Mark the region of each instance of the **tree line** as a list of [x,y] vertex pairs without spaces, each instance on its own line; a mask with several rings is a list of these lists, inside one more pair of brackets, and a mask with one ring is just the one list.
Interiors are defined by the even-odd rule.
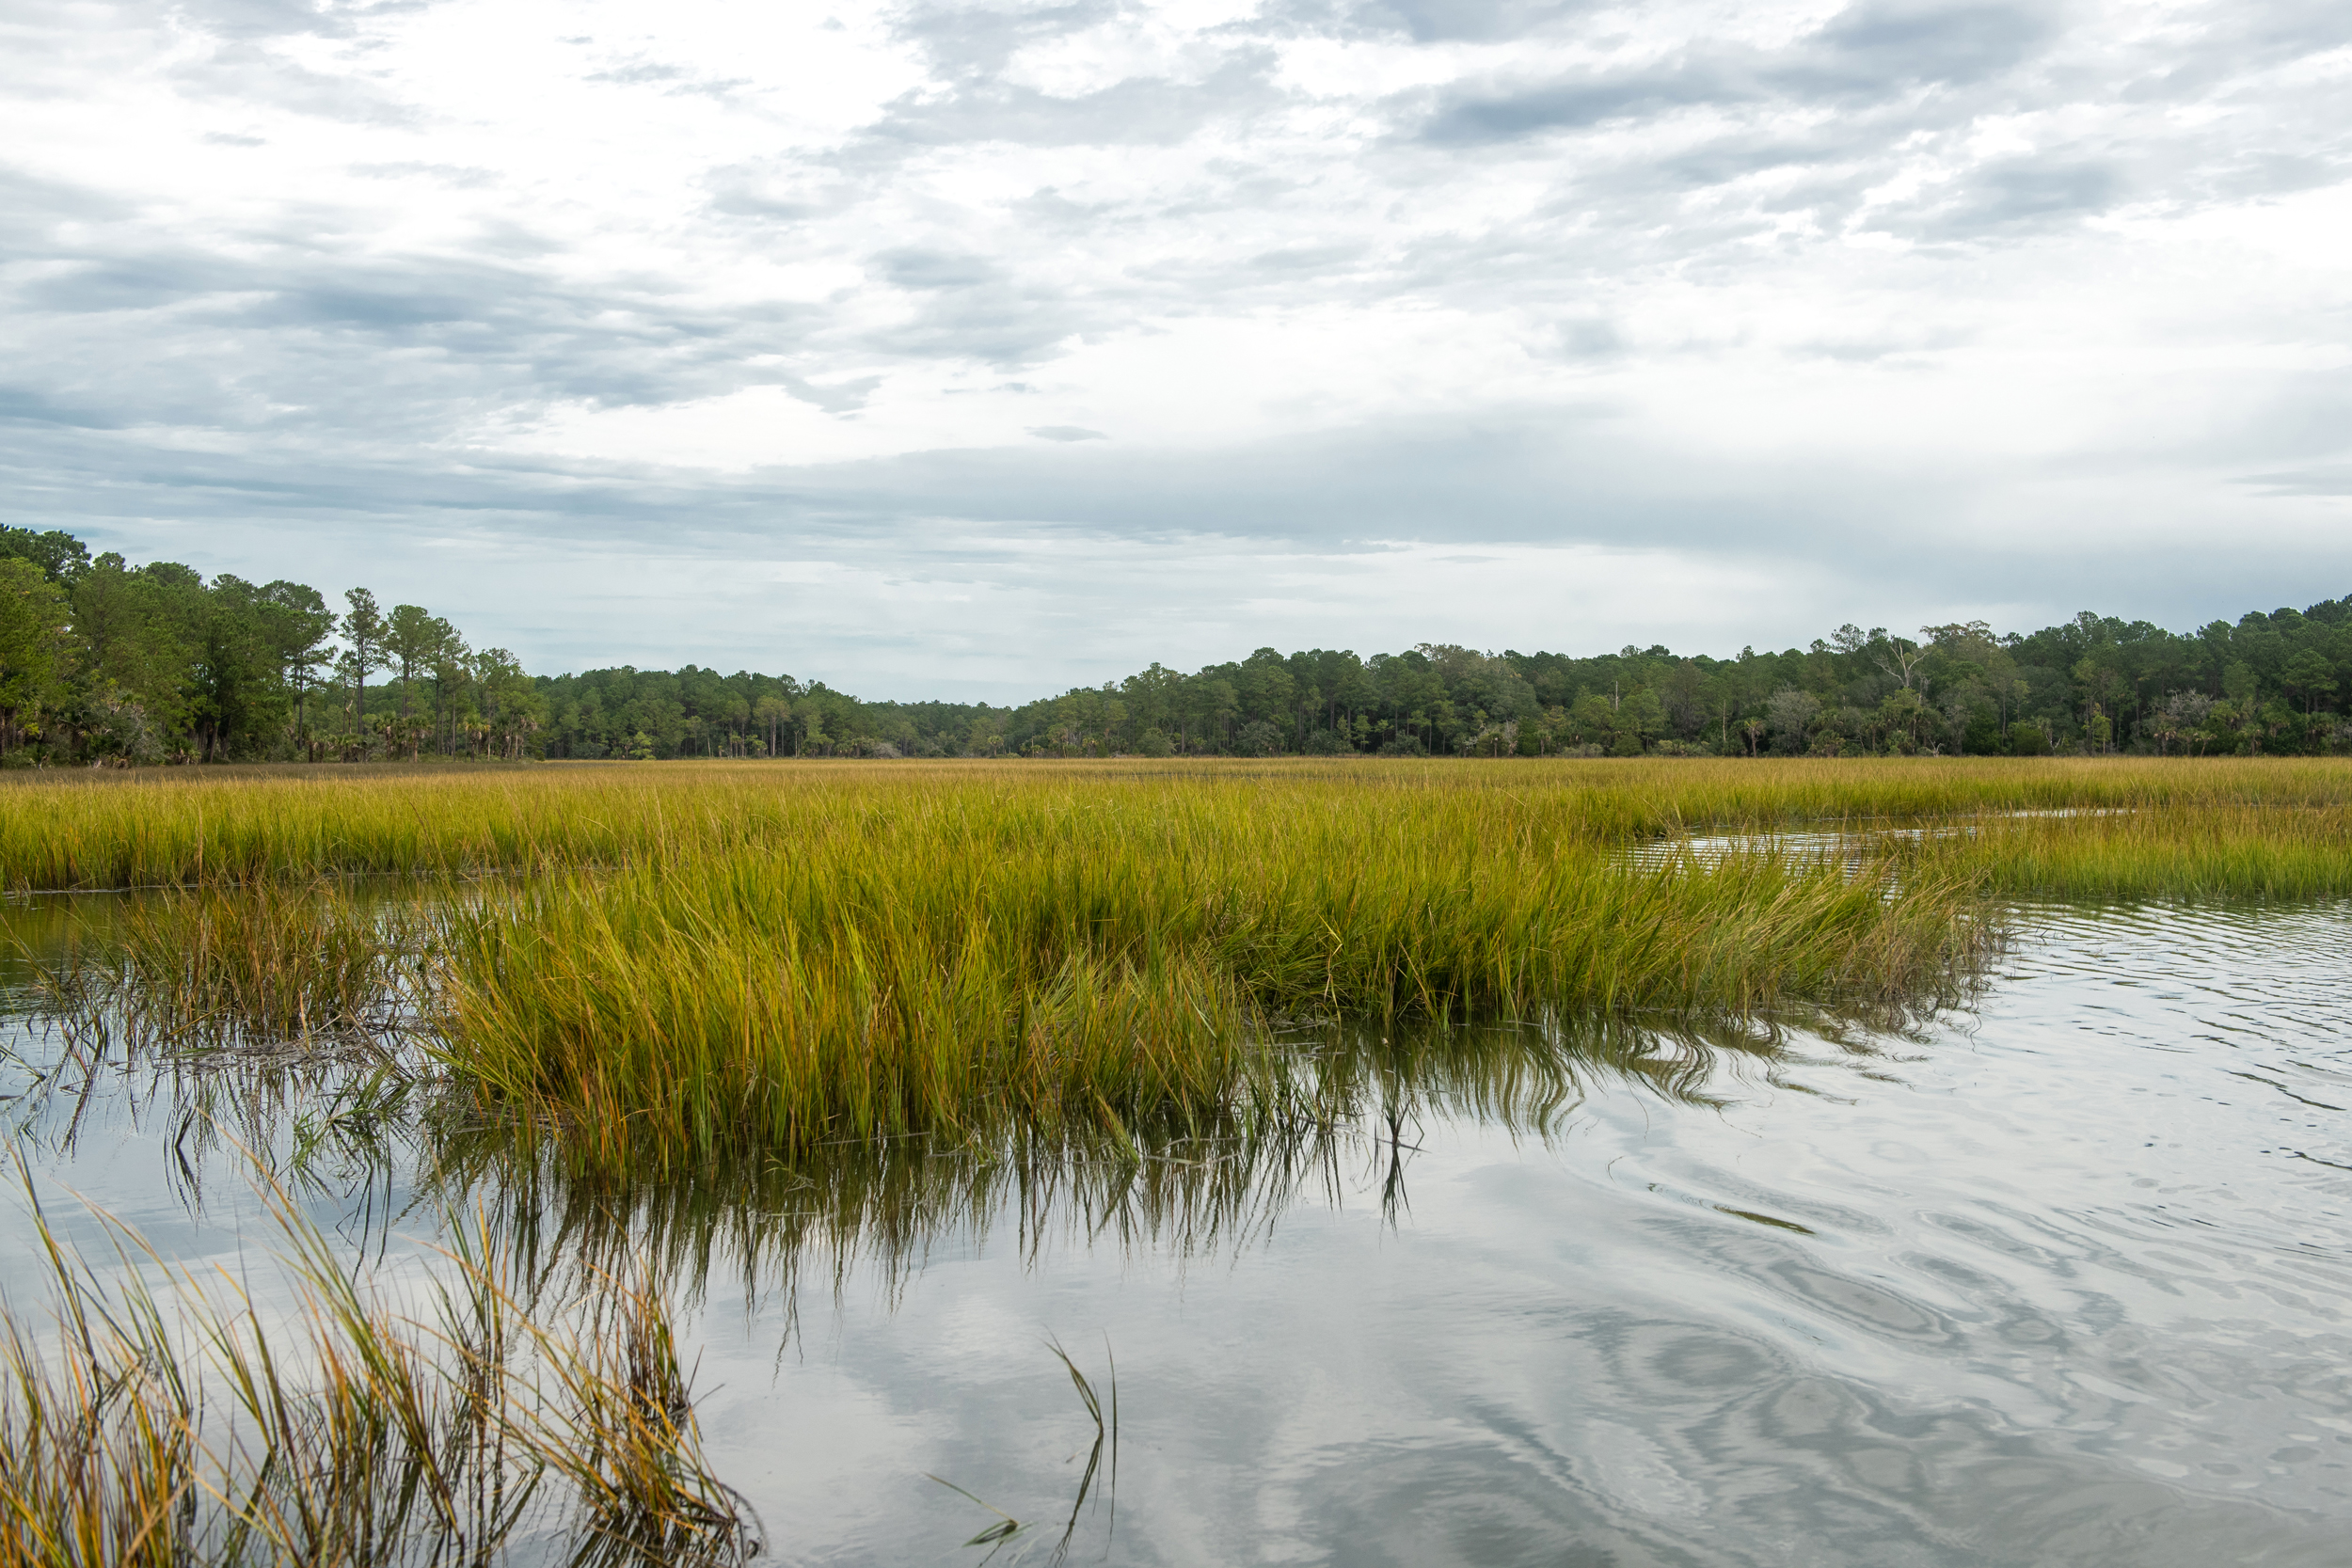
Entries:
[[506,649],[472,649],[448,622],[410,604],[384,610],[367,589],[349,590],[339,612],[314,588],[282,579],[257,586],[228,573],[207,578],[190,566],[167,561],[134,566],[112,551],[95,556],[72,534],[0,526],[0,765],[90,763],[130,765],[241,760],[346,761],[445,756],[511,759],[534,754],[546,710],[536,684]]
[[623,667],[532,677],[505,649],[471,649],[447,620],[352,589],[335,610],[315,589],[282,580],[259,586],[167,562],[133,566],[63,533],[0,527],[0,764],[290,760],[901,756],[1434,755],[2301,754],[2352,751],[2352,597],[2247,615],[2184,633],[2089,612],[2032,633],[1996,633],[1982,621],[1920,628],[1915,637],[1848,625],[1805,648],[1719,658],[1653,647],[1589,657],[1424,644],[1399,654],[1262,650],[1188,673],[1155,665],[1124,679],[1021,705],[870,702],[784,674]]

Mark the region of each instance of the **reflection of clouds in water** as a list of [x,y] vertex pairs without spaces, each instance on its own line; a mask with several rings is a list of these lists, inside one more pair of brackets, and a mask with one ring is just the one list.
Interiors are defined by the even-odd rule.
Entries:
[[485,1182],[523,1244],[539,1256],[655,1259],[690,1289],[788,1296],[799,1279],[871,1277],[887,1298],[933,1259],[993,1246],[1041,1269],[1094,1251],[1184,1263],[1232,1261],[1267,1247],[1292,1209],[1368,1202],[1393,1227],[1410,1215],[1413,1167],[1428,1130],[1473,1123],[1536,1148],[1569,1134],[1580,1108],[1599,1085],[1632,1087],[1674,1104],[1712,1106],[1717,1090],[1763,1082],[1780,1034],[1739,1022],[1663,1028],[1625,1021],[1550,1017],[1483,1027],[1290,1025],[1279,1041],[1289,1067],[1275,1096],[1195,1130],[1040,1137],[977,1133],[965,1143],[833,1146],[793,1162],[708,1172],[694,1183],[623,1191],[573,1183],[544,1164],[516,1164],[502,1136],[447,1141],[436,1155],[453,1183]]
[[[1262,1249],[1172,1290],[1144,1259],[1114,1275],[1073,1254],[1025,1276],[960,1270],[948,1291],[989,1291],[1062,1322],[1089,1313],[1118,1337],[1130,1410],[1150,1409],[1171,1477],[1121,1495],[1136,1560],[1550,1561],[2079,1563],[2335,1562],[2351,1504],[2352,1395],[2344,1190],[2270,1136],[2280,1111],[2318,1117],[2261,1081],[2287,1069],[2341,1074],[2340,912],[2230,914],[2154,913],[2046,923],[1964,1025],[1895,1043],[1895,1069],[1792,1031],[1813,1095],[1786,1094],[1715,1059],[1716,1109],[1595,1077],[1549,1146],[1433,1117],[1420,1132],[1408,1214],[1384,1233],[1369,1173],[1332,1208],[1295,1207]],[[918,1367],[927,1285],[918,1280],[895,1321],[873,1331]],[[872,1366],[855,1330],[833,1351],[842,1366]],[[1814,1235],[1759,1224],[1730,1210],[1802,1224]],[[1197,1523],[1159,1538],[1171,1513]]]
[[[1077,1412],[1040,1338],[1117,1350],[1125,1430],[1116,1554],[1125,1561],[1885,1563],[2336,1563],[2352,1511],[2352,1180],[2309,1157],[2344,1158],[2352,1040],[2341,993],[2344,911],[2042,915],[1970,1015],[1924,1023],[1912,1038],[1789,1025],[1776,1036],[1527,1026],[1392,1037],[1298,1031],[1320,1101],[1352,1115],[1276,1136],[1153,1145],[1145,1160],[1018,1144],[925,1157],[905,1149],[634,1197],[547,1180],[502,1189],[549,1260],[650,1254],[707,1287],[699,1322],[706,1427],[728,1474],[817,1560],[929,1559],[976,1528],[968,1506],[920,1478],[935,1470],[1023,1516],[1067,1506]],[[151,1196],[169,1152],[151,1124],[106,1113],[69,1171]],[[190,1227],[172,1238],[198,1252],[225,1239]]]

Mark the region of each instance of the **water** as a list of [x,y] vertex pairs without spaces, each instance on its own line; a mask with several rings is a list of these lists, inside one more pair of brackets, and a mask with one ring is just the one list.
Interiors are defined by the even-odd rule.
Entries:
[[[1772,1052],[1709,1041],[1605,1042],[1562,1079],[1514,1077],[1537,1032],[1427,1047],[1389,1082],[1400,1120],[1370,1116],[1335,1142],[1147,1173],[1156,1189],[1120,1193],[1116,1172],[899,1166],[858,1177],[859,1223],[826,1229],[840,1188],[783,1175],[743,1208],[723,1193],[639,1233],[635,1245],[708,1252],[695,1310],[702,1419],[722,1474],[754,1499],[786,1561],[977,1563],[991,1548],[961,1544],[997,1518],[933,1475],[1024,1523],[996,1560],[1402,1564],[2344,1564],[2352,1560],[2352,998],[2344,978],[2352,910],[2038,914],[1974,1006],[1902,1035],[1792,1027]],[[113,1076],[63,1148],[58,1104],[23,1113],[43,1176],[104,1200],[178,1256],[252,1254],[251,1206],[217,1152],[190,1156],[172,1094]],[[412,1156],[321,1168],[302,1201],[385,1267],[414,1267],[425,1224]],[[1117,1481],[1077,1497],[1095,1433],[1047,1337],[1120,1403]],[[557,1244],[593,1241],[596,1206],[544,1194]],[[21,1228],[0,1238],[0,1267],[13,1285],[30,1271]],[[253,1126],[303,1105],[299,1085],[287,1101],[246,1104]]]

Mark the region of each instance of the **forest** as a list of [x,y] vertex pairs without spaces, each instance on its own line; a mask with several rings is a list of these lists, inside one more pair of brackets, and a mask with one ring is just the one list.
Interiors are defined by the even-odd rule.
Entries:
[[1722,658],[1655,646],[1591,656],[1426,644],[1394,654],[1264,649],[1188,673],[1161,667],[1021,705],[870,702],[786,674],[621,667],[534,676],[507,649],[472,647],[448,619],[353,588],[334,606],[317,589],[283,579],[259,585],[166,561],[135,565],[65,533],[0,526],[0,767],[219,762],[819,757],[1357,754],[1509,756],[1994,754],[2316,755],[2352,751],[2352,596],[2177,631],[2092,612],[2032,632],[1997,632],[1982,622],[1922,627],[1909,635],[1848,624],[1806,646]]

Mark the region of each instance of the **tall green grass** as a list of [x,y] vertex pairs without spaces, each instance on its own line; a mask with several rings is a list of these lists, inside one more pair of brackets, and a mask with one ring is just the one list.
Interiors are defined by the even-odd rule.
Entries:
[[1373,797],[1507,799],[1549,837],[1613,843],[1709,828],[1752,829],[1947,817],[1970,813],[2079,807],[2217,805],[2341,805],[2352,799],[2352,762],[2326,759],[2080,759],[1322,761],[1296,759],[1256,763],[723,763],[561,766],[488,772],[307,769],[221,774],[194,769],[89,779],[24,774],[0,781],[0,887],[21,891],[310,879],[321,875],[544,871],[737,849],[785,853],[804,834],[849,816],[889,813],[940,794],[972,793],[1133,814],[1199,794],[1292,799],[1343,812]]

